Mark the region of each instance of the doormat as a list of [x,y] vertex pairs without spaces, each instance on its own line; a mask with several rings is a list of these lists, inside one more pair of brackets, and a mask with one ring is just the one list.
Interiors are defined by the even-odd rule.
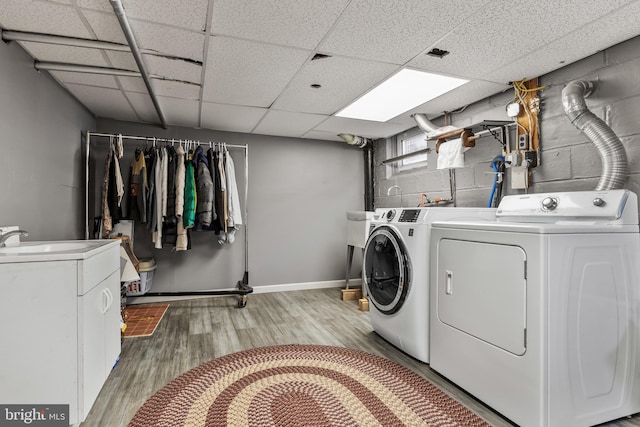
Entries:
[[127,306],[124,311],[125,321],[126,327],[123,335],[125,338],[151,336],[154,332],[170,304],[144,304],[142,305],[135,305]]
[[407,426],[490,426],[483,419],[439,389],[435,385],[407,368],[387,359],[358,350],[331,346],[293,344],[251,349],[220,357],[190,370],[170,382],[144,403],[130,422],[128,427],[232,426]]

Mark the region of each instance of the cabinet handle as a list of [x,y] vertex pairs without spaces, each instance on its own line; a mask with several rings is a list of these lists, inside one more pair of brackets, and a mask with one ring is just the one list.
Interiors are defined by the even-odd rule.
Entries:
[[453,291],[452,286],[453,276],[453,272],[450,270],[446,270],[446,284],[445,293],[448,295],[452,295]]
[[105,288],[105,290],[107,294],[107,304],[105,308],[105,313],[110,309],[113,303],[113,296],[110,290],[111,289]]

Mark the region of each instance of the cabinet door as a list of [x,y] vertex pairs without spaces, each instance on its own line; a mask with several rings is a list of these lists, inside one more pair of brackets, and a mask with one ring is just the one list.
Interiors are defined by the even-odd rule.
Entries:
[[79,349],[81,364],[81,382],[80,401],[81,415],[84,419],[90,410],[114,364],[120,352],[120,305],[119,282],[119,271],[116,271],[86,294],[78,298],[79,310],[81,322],[79,326]]

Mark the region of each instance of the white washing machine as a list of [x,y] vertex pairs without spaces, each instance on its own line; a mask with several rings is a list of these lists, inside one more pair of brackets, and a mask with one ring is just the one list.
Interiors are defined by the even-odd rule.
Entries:
[[386,340],[408,354],[425,363],[429,363],[429,244],[430,224],[434,221],[457,218],[467,220],[482,218],[489,220],[495,218],[495,208],[468,208],[438,207],[436,208],[380,208],[375,210],[371,225],[371,230],[364,249],[363,273],[364,284],[369,300],[369,316],[373,329]]
[[507,196],[500,202],[494,222],[449,221],[432,224],[431,245],[431,279],[430,366],[520,426],[589,426],[640,412],[640,235],[638,231],[638,208],[636,195],[626,190],[611,190]]

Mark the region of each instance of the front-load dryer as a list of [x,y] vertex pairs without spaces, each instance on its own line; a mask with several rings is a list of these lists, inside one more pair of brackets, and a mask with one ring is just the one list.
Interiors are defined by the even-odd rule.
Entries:
[[432,207],[428,208],[377,208],[371,223],[371,230],[364,249],[363,273],[364,284],[369,300],[369,316],[373,329],[383,338],[406,353],[425,363],[429,362],[429,241],[431,222],[449,219],[458,219],[462,220],[483,219],[490,220],[495,218],[495,208],[479,208]]
[[509,196],[503,198],[496,213],[496,221],[445,221],[432,224],[431,245],[431,278],[430,367],[521,426],[590,426],[640,412],[640,235],[638,231],[637,195],[625,190],[610,190]]

